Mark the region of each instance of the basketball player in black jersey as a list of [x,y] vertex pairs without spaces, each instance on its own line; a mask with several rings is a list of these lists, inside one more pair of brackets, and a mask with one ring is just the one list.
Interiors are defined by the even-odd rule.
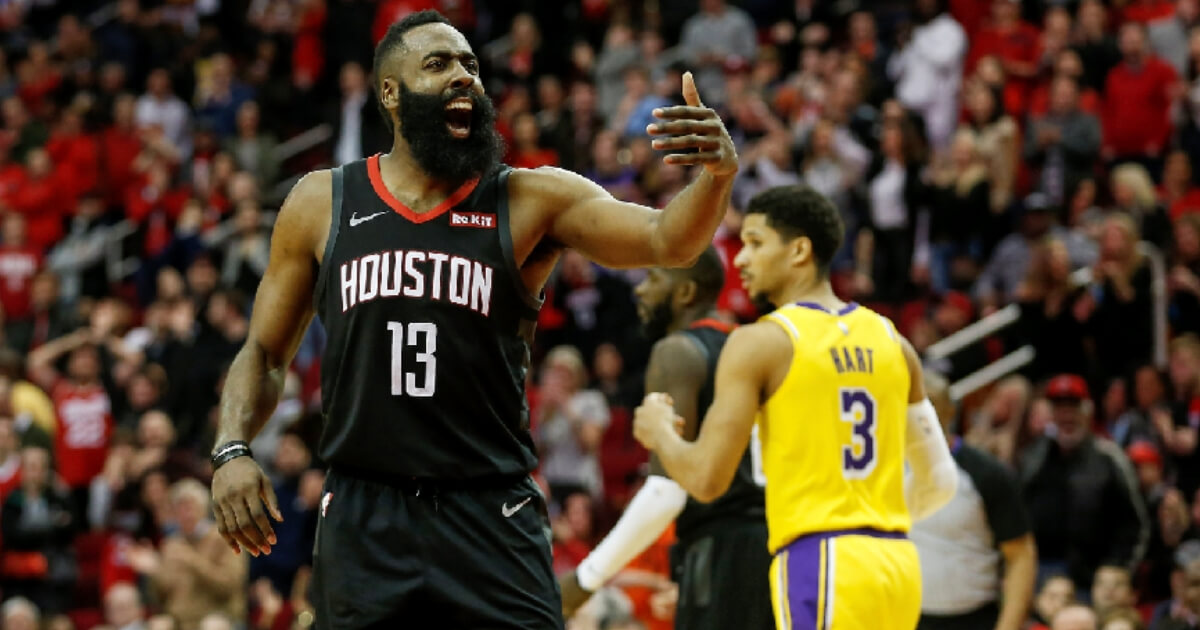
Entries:
[[563,249],[571,246],[602,265],[620,267],[687,265],[704,251],[723,215],[737,169],[736,151],[720,119],[700,102],[690,75],[684,78],[685,106],[662,108],[650,130],[667,163],[702,166],[702,174],[661,211],[619,201],[579,175],[557,169],[515,170],[502,167],[492,108],[478,77],[478,61],[464,37],[436,12],[419,12],[393,25],[377,48],[373,76],[379,105],[394,134],[392,151],[334,169],[312,172],[299,181],[278,213],[267,270],[258,290],[247,341],[230,368],[223,394],[213,464],[214,511],[220,531],[234,550],[268,554],[275,538],[269,517],[280,518],[271,486],[244,443],[256,436],[276,404],[287,367],[314,311],[330,335],[322,370],[324,428],[318,453],[330,466],[318,522],[312,594],[318,628],[552,629],[562,627],[560,595],[552,571],[543,499],[528,475],[537,463],[529,432],[524,382],[541,289]]
[[[674,519],[678,542],[672,550],[672,573],[680,588],[674,627],[680,630],[774,630],[768,577],[771,558],[767,546],[762,469],[755,466],[757,439],[753,437],[728,492],[708,505],[690,499],[687,492],[668,477],[655,458],[651,457],[651,473],[614,528],[576,569],[560,578],[564,614],[569,617],[589,596],[656,540]],[[715,302],[724,282],[724,270],[718,253],[710,247],[691,267],[684,269],[653,268],[636,289],[639,316],[650,339],[655,341],[647,368],[645,390],[670,393],[677,412],[684,420],[683,436],[693,440],[712,397],[717,358],[732,326],[715,319]]]

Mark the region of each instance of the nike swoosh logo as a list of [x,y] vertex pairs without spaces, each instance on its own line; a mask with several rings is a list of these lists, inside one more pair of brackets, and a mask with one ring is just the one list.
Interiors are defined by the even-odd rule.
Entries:
[[354,214],[350,217],[349,222],[350,227],[353,227],[368,221],[382,215],[387,214],[386,210],[359,218]]
[[527,504],[533,497],[526,497],[524,500],[510,508],[505,502],[502,506],[502,513],[505,518],[509,518]]

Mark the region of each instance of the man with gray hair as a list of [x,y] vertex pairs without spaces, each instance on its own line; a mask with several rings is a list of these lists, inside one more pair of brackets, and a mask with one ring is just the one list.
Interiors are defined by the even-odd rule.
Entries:
[[5,630],[37,630],[40,623],[40,612],[36,605],[28,599],[19,596],[8,599],[0,608],[0,619]]
[[114,630],[145,630],[144,609],[140,593],[134,585],[128,582],[117,582],[110,587],[104,595],[104,611],[106,623]]

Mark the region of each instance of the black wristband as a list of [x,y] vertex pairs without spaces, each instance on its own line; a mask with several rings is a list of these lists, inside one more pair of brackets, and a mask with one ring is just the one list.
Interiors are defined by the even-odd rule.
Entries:
[[211,458],[212,467],[214,471],[227,462],[240,457],[247,456],[253,457],[252,452],[248,443],[240,440],[234,440],[226,443],[215,449]]

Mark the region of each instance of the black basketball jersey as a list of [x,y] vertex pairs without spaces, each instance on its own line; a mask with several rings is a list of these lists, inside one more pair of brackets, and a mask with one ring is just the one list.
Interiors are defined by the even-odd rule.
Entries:
[[[684,510],[676,520],[676,532],[679,539],[685,540],[722,522],[765,521],[765,500],[760,462],[756,473],[754,460],[756,456],[757,438],[753,437],[740,462],[730,487],[721,497],[707,504],[696,501],[690,497]],[[698,403],[699,423],[703,422],[704,416],[713,399],[716,367],[720,353],[728,336],[728,330],[721,323],[701,320],[681,332],[693,340],[706,356],[707,364],[707,378],[699,394]]]
[[377,155],[334,170],[332,225],[315,291],[316,310],[329,335],[321,373],[324,427],[318,452],[328,464],[384,476],[453,479],[529,473],[537,464],[528,426],[529,414],[525,389],[531,339],[540,301],[528,295],[514,258],[508,217],[507,166],[462,186],[438,207],[418,215],[397,200],[383,184]]

